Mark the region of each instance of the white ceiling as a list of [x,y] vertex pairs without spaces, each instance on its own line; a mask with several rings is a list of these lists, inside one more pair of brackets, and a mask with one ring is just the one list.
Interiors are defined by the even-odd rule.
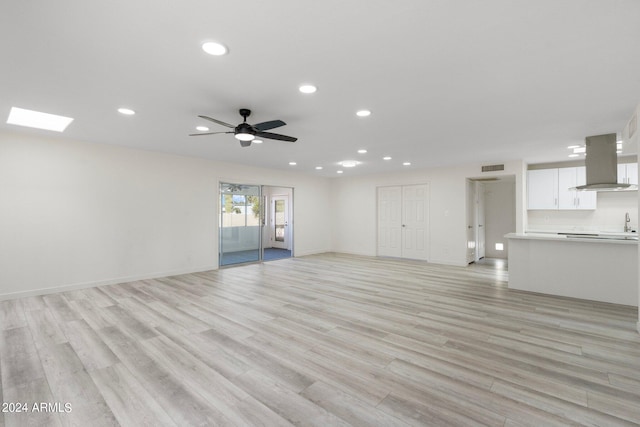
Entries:
[[[490,163],[522,158],[531,163],[567,160],[567,145],[584,142],[584,136],[621,131],[640,98],[640,0],[425,0],[277,1],[120,0],[100,2],[81,0],[38,1],[24,0],[0,2],[0,128],[36,134],[52,134],[5,124],[11,105],[76,118],[63,135],[73,139],[155,150],[278,169],[291,169],[335,177],[338,160],[353,159],[364,162],[344,175],[401,170],[403,161],[412,161],[411,169],[479,161]],[[189,137],[197,125],[207,125],[213,130],[228,130],[197,118],[200,113],[237,125],[241,120],[237,110],[243,107],[253,109],[252,123],[282,118],[288,125],[272,131],[300,138],[295,144],[268,140],[262,145],[242,149],[232,135]],[[230,48],[230,54],[216,58],[201,51],[201,43],[212,39],[222,42]],[[297,86],[308,82],[319,86],[316,95],[301,95]],[[115,111],[125,105],[138,113],[128,118]],[[359,108],[371,109],[372,116],[362,119],[354,114]],[[360,147],[369,150],[364,156],[356,153]],[[383,155],[394,157],[385,163]]]

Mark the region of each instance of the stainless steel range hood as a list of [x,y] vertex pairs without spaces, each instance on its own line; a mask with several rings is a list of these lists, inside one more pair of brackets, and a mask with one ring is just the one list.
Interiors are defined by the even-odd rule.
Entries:
[[575,190],[606,191],[635,190],[637,186],[630,184],[618,183],[617,170],[617,156],[616,133],[602,135],[592,136],[586,137],[586,156],[585,160],[586,168],[586,185],[576,186]]

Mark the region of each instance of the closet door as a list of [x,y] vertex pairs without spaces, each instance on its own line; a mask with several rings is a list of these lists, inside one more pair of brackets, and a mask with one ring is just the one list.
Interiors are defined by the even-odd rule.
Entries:
[[378,237],[377,252],[378,256],[384,256],[424,260],[428,260],[429,201],[428,197],[428,184],[417,185],[378,187]]
[[428,231],[428,198],[427,185],[411,185],[402,187],[402,257],[413,259],[426,260],[428,253],[427,239]]
[[402,196],[402,187],[397,186],[391,187],[378,187],[378,249],[377,247],[378,256],[401,257],[402,255],[401,237],[402,221],[402,206],[401,202]]

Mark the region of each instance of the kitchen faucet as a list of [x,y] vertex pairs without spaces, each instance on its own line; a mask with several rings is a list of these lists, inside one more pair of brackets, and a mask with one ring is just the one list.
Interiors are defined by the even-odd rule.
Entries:
[[629,225],[630,221],[630,217],[628,212],[626,213],[625,214],[625,221],[624,232],[629,232],[631,231],[631,227]]

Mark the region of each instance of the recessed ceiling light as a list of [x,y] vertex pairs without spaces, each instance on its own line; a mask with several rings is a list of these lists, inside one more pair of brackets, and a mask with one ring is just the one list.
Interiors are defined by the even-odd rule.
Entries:
[[339,170],[335,173],[341,174],[344,172],[341,170]]
[[409,166],[412,164],[409,162],[405,162],[404,161],[403,166]]
[[217,56],[221,56],[226,54],[229,50],[225,46],[220,43],[214,42],[206,42],[202,44],[202,49],[207,53],[211,55]]
[[303,85],[301,85],[298,90],[302,93],[309,94],[315,93],[317,91],[317,87],[313,85],[307,84]]
[[347,160],[339,162],[340,165],[347,168],[351,168],[356,166],[361,163],[360,162],[353,160]]
[[135,111],[131,109],[127,108],[119,108],[117,111],[122,114],[125,115],[134,115],[135,113]]
[[567,156],[571,158],[578,157],[579,157],[579,154],[571,154]]
[[580,147],[579,145],[571,145],[566,148],[568,149],[574,149]]
[[196,130],[203,132],[209,131],[209,128],[205,126],[198,126],[197,125]]
[[263,142],[264,141],[257,139],[255,139],[251,142],[257,144],[262,144]]
[[324,168],[321,166],[316,166],[315,169],[317,170],[321,170]]
[[366,149],[360,149],[357,151],[359,154],[363,154],[367,153],[367,150]]
[[383,156],[383,160],[387,161],[392,159],[393,158],[389,156],[385,156],[384,158]]
[[356,112],[356,115],[360,117],[366,117],[371,115],[371,111],[369,110],[360,110]]
[[7,123],[22,126],[60,132],[63,132],[66,128],[74,119],[67,117],[46,113],[14,107],[12,107],[8,116]]
[[295,162],[289,162],[290,167],[291,166],[294,166],[298,164]]

